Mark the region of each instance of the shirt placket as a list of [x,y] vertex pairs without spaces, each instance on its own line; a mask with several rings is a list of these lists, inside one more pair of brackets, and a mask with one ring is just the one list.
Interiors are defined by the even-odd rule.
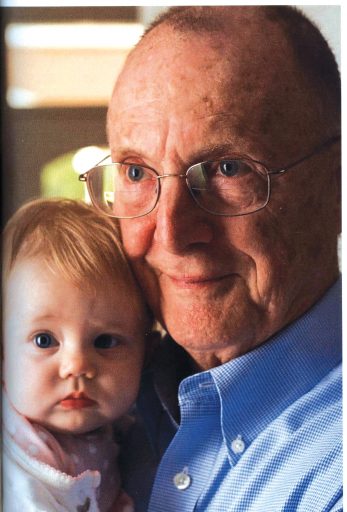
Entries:
[[191,512],[195,509],[196,505],[210,478],[216,458],[219,452],[222,439],[220,423],[220,403],[219,396],[210,375],[206,373],[189,379],[181,384],[180,391],[181,425],[164,456],[158,470],[153,489],[148,512]]

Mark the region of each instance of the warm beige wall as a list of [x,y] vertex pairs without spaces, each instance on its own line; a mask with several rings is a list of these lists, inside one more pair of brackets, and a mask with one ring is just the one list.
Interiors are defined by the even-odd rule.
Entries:
[[96,106],[107,105],[115,79],[121,68],[128,52],[124,49],[37,49],[13,48],[8,50],[7,59],[8,82],[12,88],[8,98],[10,103],[16,100],[32,107],[39,106]]
[[115,80],[129,51],[138,41],[143,31],[143,25],[139,23],[125,22],[89,22],[84,21],[57,23],[44,22],[30,23],[10,23],[6,26],[5,33],[7,73],[7,100],[10,106],[18,108],[81,106],[107,106]]

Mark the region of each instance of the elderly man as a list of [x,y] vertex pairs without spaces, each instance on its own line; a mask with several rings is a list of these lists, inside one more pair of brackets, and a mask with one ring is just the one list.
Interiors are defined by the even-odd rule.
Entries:
[[[137,501],[137,509],[157,512],[220,511],[287,512],[342,511],[341,482],[341,314],[337,243],[340,226],[339,152],[340,114],[339,74],[332,53],[317,29],[291,7],[184,7],[171,9],[151,27],[129,57],[114,89],[108,116],[108,132],[113,165],[97,167],[88,173],[88,183],[94,202],[120,219],[124,246],[155,315],[170,334],[157,350],[152,364],[145,374],[139,404],[150,445],[145,456],[143,440],[135,451],[133,468],[128,459],[129,488]],[[111,172],[112,191],[99,194],[100,174]],[[150,473],[158,465],[155,477]]]

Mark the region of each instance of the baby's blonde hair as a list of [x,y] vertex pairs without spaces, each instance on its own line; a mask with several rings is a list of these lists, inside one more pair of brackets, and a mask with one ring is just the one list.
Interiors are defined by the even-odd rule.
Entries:
[[31,201],[19,208],[6,225],[3,235],[3,282],[5,283],[16,262],[21,259],[40,256],[54,273],[58,273],[67,280],[77,285],[96,290],[103,286],[118,280],[134,289],[134,296],[135,302],[144,303],[129,265],[127,261],[121,244],[118,224],[116,220],[99,212],[92,207],[82,202],[68,199],[37,199]]

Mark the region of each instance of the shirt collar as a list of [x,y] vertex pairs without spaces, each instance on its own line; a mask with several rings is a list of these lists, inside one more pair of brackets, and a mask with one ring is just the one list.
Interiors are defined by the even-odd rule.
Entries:
[[300,318],[258,348],[221,366],[209,371],[216,386],[221,402],[221,416],[222,428],[228,447],[241,431],[243,439],[249,443],[290,404],[311,389],[341,361],[341,340],[342,336],[341,319],[341,279],[331,287],[321,300]]
[[213,394],[221,404],[221,425],[228,447],[238,433],[242,433],[248,445],[280,412],[297,398],[310,389],[340,362],[342,330],[341,325],[341,280],[340,278],[315,305],[301,317],[258,348],[221,366],[189,377],[190,361],[185,351],[168,337],[164,339],[150,366],[144,373],[144,380],[151,376],[162,407],[166,410],[174,424],[178,427],[179,417],[177,394],[180,385],[180,402],[194,390],[195,399],[199,393],[201,400],[210,400]]

